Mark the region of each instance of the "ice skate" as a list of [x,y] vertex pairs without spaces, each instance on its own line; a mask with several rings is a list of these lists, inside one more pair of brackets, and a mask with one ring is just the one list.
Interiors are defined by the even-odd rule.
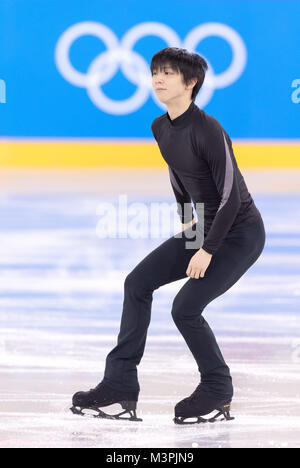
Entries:
[[[197,388],[190,396],[177,403],[175,407],[175,418],[172,420],[177,424],[193,424],[210,422],[211,423],[215,422],[223,415],[222,421],[235,420],[230,415],[231,398],[225,398],[222,399],[212,395],[210,395],[202,391]],[[208,415],[214,411],[218,411],[212,418],[203,418],[202,416]],[[184,420],[192,418],[197,420],[187,421]]]
[[[85,413],[84,410],[91,410],[97,414],[92,414],[93,417],[99,418],[135,421],[142,421],[142,419],[136,417],[136,409],[138,398],[138,392],[131,392],[115,390],[109,387],[102,381],[97,387],[87,392],[77,392],[73,397],[73,406],[69,409],[75,414],[84,416],[91,413]],[[115,415],[105,414],[100,408],[112,405],[117,403],[125,410]],[[130,417],[121,417],[129,412]]]

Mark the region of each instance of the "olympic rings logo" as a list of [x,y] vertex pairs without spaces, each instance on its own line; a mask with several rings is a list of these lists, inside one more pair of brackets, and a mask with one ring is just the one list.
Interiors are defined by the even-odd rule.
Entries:
[[[66,30],[58,40],[55,50],[55,60],[58,70],[65,79],[75,86],[85,88],[92,102],[100,109],[110,114],[121,115],[132,113],[145,104],[150,94],[158,106],[165,110],[166,106],[159,101],[152,87],[152,79],[149,65],[143,57],[133,50],[137,41],[146,36],[157,36],[165,41],[168,47],[181,47],[194,52],[202,40],[211,36],[218,36],[228,42],[232,50],[232,61],[228,69],[216,75],[208,59],[202,53],[208,64],[208,68],[204,83],[196,99],[196,104],[200,107],[204,107],[211,99],[215,90],[229,86],[239,78],[245,69],[247,58],[247,51],[244,42],[239,34],[229,26],[221,23],[212,22],[199,25],[192,29],[182,42],[175,31],[165,24],[154,22],[145,22],[132,27],[124,36],[120,42],[116,36],[106,25],[95,22],[82,22],[72,26]],[[92,61],[85,75],[74,68],[70,61],[69,54],[72,44],[79,38],[87,35],[93,35],[103,41],[107,49]],[[100,87],[113,78],[120,67],[127,80],[138,87],[132,96],[123,100],[114,100],[106,96]]]

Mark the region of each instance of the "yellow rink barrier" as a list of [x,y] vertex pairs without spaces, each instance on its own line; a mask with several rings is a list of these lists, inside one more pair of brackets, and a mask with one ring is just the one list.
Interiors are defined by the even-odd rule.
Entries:
[[[122,167],[162,167],[166,165],[159,151],[157,144],[152,140],[106,140],[60,140],[32,139],[28,140],[14,139],[1,139],[0,144],[0,166],[13,167],[42,167],[47,168],[62,167],[66,168],[103,167],[115,166]],[[300,140],[233,140],[233,145],[235,156],[240,167],[300,167]]]

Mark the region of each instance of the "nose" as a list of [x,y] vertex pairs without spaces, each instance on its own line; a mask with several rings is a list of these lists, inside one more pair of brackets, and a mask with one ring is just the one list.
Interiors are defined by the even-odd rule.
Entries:
[[156,86],[161,85],[163,85],[163,79],[162,81],[161,77],[156,76],[154,81]]

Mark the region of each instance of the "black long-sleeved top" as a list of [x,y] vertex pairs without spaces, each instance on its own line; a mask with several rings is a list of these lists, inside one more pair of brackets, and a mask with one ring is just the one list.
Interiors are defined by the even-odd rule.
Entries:
[[260,214],[246,185],[243,177],[239,169],[233,152],[231,139],[217,120],[202,110],[192,101],[187,110],[175,119],[171,120],[168,112],[154,119],[151,128],[162,155],[168,166],[171,184],[177,201],[178,211],[182,224],[191,221],[194,217],[191,201],[196,209],[196,203],[204,203],[204,242],[201,248],[213,255],[218,249],[226,235],[238,225],[250,222]]

